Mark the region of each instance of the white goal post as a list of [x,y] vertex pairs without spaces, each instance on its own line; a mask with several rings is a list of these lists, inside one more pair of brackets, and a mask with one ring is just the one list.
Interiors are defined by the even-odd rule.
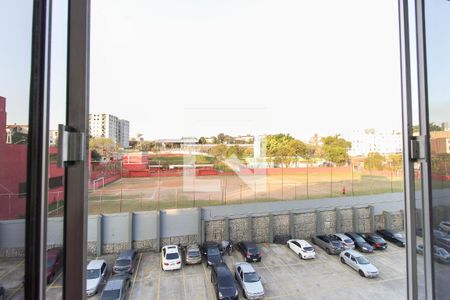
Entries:
[[101,186],[98,187],[103,188],[104,186],[104,177],[99,177],[101,178],[98,178],[92,181],[93,183],[93,190],[95,193],[96,189],[97,182],[101,182]]

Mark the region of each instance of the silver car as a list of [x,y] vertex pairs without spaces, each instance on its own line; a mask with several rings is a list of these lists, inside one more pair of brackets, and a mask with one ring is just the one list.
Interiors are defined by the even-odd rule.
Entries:
[[97,293],[98,290],[100,285],[101,284],[105,281],[107,265],[105,260],[93,260],[91,261],[90,261],[87,267],[87,271],[86,280],[87,278],[86,287],[86,292],[87,296],[91,296]]
[[251,299],[260,299],[264,298],[264,289],[260,279],[256,272],[250,263],[244,262],[240,262],[235,264],[235,277],[238,282],[242,288],[244,296],[244,298]]
[[198,246],[199,245],[194,244],[184,248],[184,254],[185,264],[198,264],[202,262],[202,259],[200,250]]
[[355,245],[352,239],[346,235],[341,233],[337,233],[333,235],[341,241],[345,249],[354,249],[355,247]]
[[350,266],[357,271],[363,277],[374,278],[379,276],[379,272],[377,268],[368,261],[363,255],[356,251],[352,250],[346,250],[340,253],[340,259],[342,263]]

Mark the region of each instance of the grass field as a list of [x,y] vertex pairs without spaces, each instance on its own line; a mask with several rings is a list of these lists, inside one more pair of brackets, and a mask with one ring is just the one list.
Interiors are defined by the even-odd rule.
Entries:
[[130,178],[124,178],[94,191],[89,191],[89,210],[90,214],[150,210],[172,208],[197,207],[213,205],[220,205],[272,201],[296,200],[376,194],[395,192],[401,192],[403,188],[402,176],[376,176],[369,173],[329,172],[311,172],[307,174],[303,173],[286,175],[202,176]]

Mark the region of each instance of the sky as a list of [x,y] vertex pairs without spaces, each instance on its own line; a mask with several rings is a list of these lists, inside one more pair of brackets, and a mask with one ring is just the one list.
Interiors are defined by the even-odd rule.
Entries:
[[[401,128],[400,59],[397,3],[389,0],[373,1],[349,0],[344,1],[244,0],[217,1],[213,0],[169,0],[165,1],[143,0],[124,1],[114,0],[94,0],[92,4],[90,110],[94,113],[109,113],[130,121],[131,137],[141,132],[146,139],[211,136],[223,132],[231,135],[285,133],[304,139],[316,133],[323,135],[345,133],[356,129],[373,128],[384,131]],[[8,123],[26,123],[29,79],[31,1],[2,2],[0,13],[0,35],[5,42],[0,44],[0,69],[8,72],[0,72],[0,94],[8,98]],[[430,79],[431,119],[438,123],[449,119],[449,68],[441,63],[450,50],[448,40],[441,39],[450,27],[448,2],[432,1],[429,42],[440,46],[430,48]],[[67,11],[64,1],[54,1],[52,60],[51,128],[64,121],[65,79],[65,47]]]

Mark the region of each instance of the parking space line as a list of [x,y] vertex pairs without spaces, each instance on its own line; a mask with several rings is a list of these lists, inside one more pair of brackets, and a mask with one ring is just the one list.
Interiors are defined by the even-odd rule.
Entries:
[[161,282],[160,278],[161,280],[162,264],[161,255],[159,255],[160,266],[159,268],[158,275],[157,292],[157,300],[160,300],[160,282]]
[[183,285],[184,295],[186,300],[188,299],[187,296],[186,281],[184,269],[184,267],[181,267],[182,279]]
[[9,300],[13,298],[18,292],[19,291],[22,289],[23,285],[24,284],[19,284],[19,285],[6,300]]
[[133,295],[135,283],[138,271],[139,271],[141,261],[142,257],[142,252],[139,257],[138,263],[135,271],[134,277],[132,283],[131,291],[130,295],[130,299],[133,299]]
[[6,276],[15,271],[24,263],[24,260],[21,260],[18,265],[17,265],[9,271],[4,274],[0,277],[0,280],[4,279]]
[[212,289],[212,288],[209,284],[209,279],[207,275],[205,264],[202,263],[203,271],[204,269],[205,280],[205,284],[207,285],[206,287],[209,292],[212,296],[211,300],[212,299],[216,298],[214,296],[214,294],[216,293],[212,292],[211,293]]
[[47,291],[54,286],[54,283],[62,276],[63,272],[64,271],[60,271],[60,273],[58,275],[53,281],[47,288]]

